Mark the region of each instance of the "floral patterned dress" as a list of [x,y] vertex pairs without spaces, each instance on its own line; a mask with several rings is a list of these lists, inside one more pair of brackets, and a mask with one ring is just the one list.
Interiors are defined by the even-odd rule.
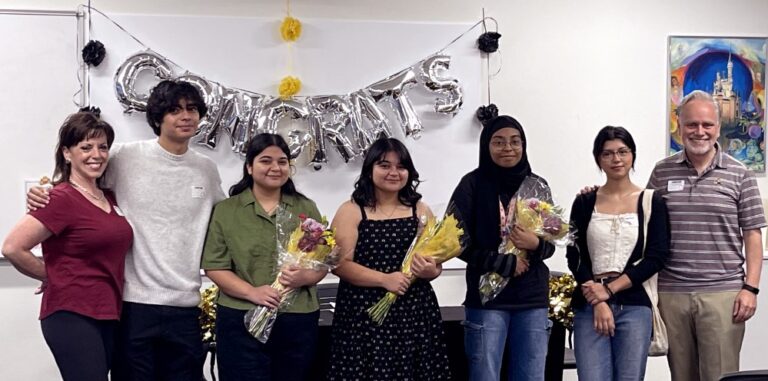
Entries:
[[[405,295],[397,298],[383,324],[378,325],[371,320],[366,311],[388,292],[384,288],[358,287],[340,280],[331,336],[332,345],[328,380],[448,380],[450,376],[439,307],[435,294],[429,282],[418,280],[412,284]],[[358,238],[354,258],[355,262],[372,269],[386,273],[399,271],[408,248],[415,237],[418,223],[414,207],[414,215],[410,217],[381,220],[368,220],[363,209],[363,218],[358,227]]]

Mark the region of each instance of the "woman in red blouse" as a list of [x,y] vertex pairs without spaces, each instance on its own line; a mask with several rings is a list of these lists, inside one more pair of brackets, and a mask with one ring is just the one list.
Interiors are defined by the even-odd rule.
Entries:
[[[30,212],[21,219],[6,238],[2,248],[3,255],[23,274],[44,282],[40,316],[43,335],[55,358],[63,379],[80,381],[107,380],[112,355],[114,334],[120,314],[122,298],[124,259],[133,239],[131,227],[116,204],[114,194],[100,188],[99,181],[107,167],[110,147],[114,139],[114,129],[91,112],[78,112],[68,117],[59,131],[59,139],[55,154],[54,186],[50,193],[50,201],[47,207]],[[31,249],[42,242],[43,259],[33,255]]]

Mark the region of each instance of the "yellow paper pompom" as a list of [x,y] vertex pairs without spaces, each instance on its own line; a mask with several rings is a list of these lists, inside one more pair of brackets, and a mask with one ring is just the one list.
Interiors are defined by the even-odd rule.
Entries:
[[296,41],[300,37],[302,30],[302,24],[298,19],[288,16],[284,18],[284,19],[280,27],[280,31],[282,39],[289,42]]
[[278,90],[280,98],[285,99],[290,99],[294,95],[298,93],[301,89],[301,82],[298,78],[291,76],[285,76],[280,82]]

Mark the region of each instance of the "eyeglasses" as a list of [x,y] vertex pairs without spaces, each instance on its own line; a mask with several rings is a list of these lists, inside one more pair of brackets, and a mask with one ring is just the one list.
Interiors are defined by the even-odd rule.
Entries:
[[514,138],[509,140],[501,139],[495,139],[490,142],[491,146],[496,149],[502,149],[508,146],[516,150],[521,149],[523,144],[523,140],[518,138]]
[[600,153],[600,159],[606,161],[611,160],[614,156],[618,156],[619,158],[623,159],[629,156],[632,152],[630,149],[626,148],[622,148],[616,151],[605,150]]

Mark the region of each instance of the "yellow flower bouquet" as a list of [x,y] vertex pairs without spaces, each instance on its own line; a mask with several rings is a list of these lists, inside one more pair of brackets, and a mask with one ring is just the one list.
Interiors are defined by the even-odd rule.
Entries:
[[[277,263],[278,270],[291,265],[304,269],[323,270],[329,271],[337,266],[341,258],[340,249],[336,244],[334,231],[329,228],[325,219],[319,222],[303,215],[299,216],[301,224],[289,234],[285,244],[281,244],[281,230],[281,224],[278,218],[278,251],[279,257]],[[286,287],[279,282],[280,272],[270,286],[274,288],[280,293],[280,303],[277,309],[262,306],[258,306],[248,311],[245,316],[245,325],[250,334],[263,343],[267,342],[278,312],[290,306],[296,294],[296,289]],[[278,217],[284,214],[279,212]]]
[[[411,271],[411,265],[415,255],[433,258],[438,265],[460,255],[462,251],[464,231],[460,226],[459,220],[452,214],[447,214],[444,218],[439,220],[434,217],[427,219],[411,245],[401,265],[401,271],[414,281]],[[387,316],[390,309],[397,299],[397,294],[388,291],[376,304],[366,311],[374,322],[381,325]]]

